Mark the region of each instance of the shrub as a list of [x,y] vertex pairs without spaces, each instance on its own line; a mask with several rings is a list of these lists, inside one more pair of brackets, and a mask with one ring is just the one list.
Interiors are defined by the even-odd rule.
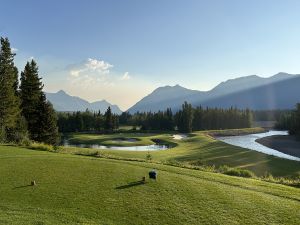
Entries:
[[217,170],[221,173],[232,176],[245,177],[249,178],[250,177],[255,177],[254,173],[251,171],[243,169],[237,168],[231,168],[227,166],[222,166]]
[[62,147],[58,145],[54,145],[53,148],[54,151],[57,152],[61,151],[63,148]]
[[25,138],[18,144],[21,146],[22,146],[31,147],[29,146],[33,143],[32,142],[29,138]]
[[230,176],[246,177],[254,177],[254,176],[253,172],[249,171],[250,170],[238,169],[231,169],[227,171],[223,174],[232,175]]
[[32,142],[28,147],[31,149],[36,150],[47,151],[51,151],[55,150],[53,148],[53,146],[47,144],[35,142]]

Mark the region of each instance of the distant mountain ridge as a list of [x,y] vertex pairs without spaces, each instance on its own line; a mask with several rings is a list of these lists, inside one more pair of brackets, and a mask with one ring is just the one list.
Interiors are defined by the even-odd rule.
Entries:
[[[211,90],[209,91],[203,91],[191,90],[177,85],[172,87],[168,86],[158,88],[138,102],[127,111],[131,113],[151,111],[154,112],[168,108],[171,108],[176,111],[180,108],[182,103],[186,101],[195,106],[224,107],[230,107],[232,106],[240,108],[248,107],[252,109],[286,109],[293,108],[296,103],[300,101],[300,86],[294,85],[300,83],[300,75],[295,75],[281,72],[279,73],[267,78],[263,78],[256,75],[252,75],[228,80],[221,83]],[[281,99],[283,95],[285,99]]]
[[46,93],[46,96],[48,100],[52,103],[55,110],[58,111],[84,111],[88,109],[92,111],[98,111],[105,112],[110,105],[111,108],[113,113],[117,114],[121,114],[122,112],[118,106],[110,103],[105,100],[98,101],[94,102],[91,103],[85,100],[75,96],[71,96],[66,93],[65,91],[61,90],[56,93]]
[[222,82],[210,91],[211,92],[215,94],[215,95],[220,93],[222,95],[244,90],[249,89],[256,87],[261,86],[291,78],[296,75],[294,75],[282,72],[279,73],[274,75],[270,77],[265,78],[254,75],[247,76],[233,79],[230,79],[224,82]]

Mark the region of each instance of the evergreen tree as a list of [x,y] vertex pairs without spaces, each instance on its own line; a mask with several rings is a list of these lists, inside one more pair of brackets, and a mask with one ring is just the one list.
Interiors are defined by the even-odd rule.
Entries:
[[100,111],[96,114],[95,119],[94,128],[96,131],[100,131],[102,127],[103,121],[103,119]]
[[42,93],[43,85],[38,75],[38,68],[36,63],[33,59],[31,62],[27,62],[23,72],[21,74],[21,81],[20,90],[21,104],[22,114],[25,118],[27,122],[28,126],[29,135],[32,140],[37,140],[39,135],[40,119],[39,117],[40,113],[38,108],[40,104]]
[[47,101],[44,93],[43,92],[40,96],[38,107],[38,111],[39,125],[37,128],[38,134],[36,138],[37,141],[53,145],[57,144],[59,139],[57,123],[57,119],[56,114],[51,103]]
[[33,59],[31,62],[27,62],[23,72],[21,74],[21,81],[20,90],[21,104],[22,114],[26,120],[30,137],[30,139],[37,141],[42,142],[49,144],[57,144],[58,136],[57,120],[55,111],[54,111],[52,106],[46,99],[45,95],[42,90],[43,89],[43,85],[39,76],[38,72],[38,68],[36,63]]
[[185,103],[182,106],[182,110],[179,111],[177,115],[177,122],[178,130],[181,132],[189,133],[192,132],[193,116],[193,110],[191,104],[186,103],[188,102],[183,102]]
[[107,112],[106,110],[104,117],[105,115],[105,119],[104,126],[105,130],[110,131],[114,130],[113,129],[113,116],[111,110],[110,106],[109,108],[108,106]]
[[16,128],[17,123],[21,120],[20,113],[20,109],[19,107],[20,103],[19,99],[17,95],[18,79],[18,73],[17,69],[14,64],[14,58],[15,54],[11,50],[10,43],[8,38],[1,38],[0,61],[0,122],[0,141],[7,141],[7,132],[11,132],[12,130]]
[[119,128],[119,117],[117,115],[113,115],[112,120],[113,118],[113,130],[115,130]]
[[292,112],[289,123],[289,134],[293,135],[297,134],[300,135],[300,104],[299,102],[296,106],[296,109]]

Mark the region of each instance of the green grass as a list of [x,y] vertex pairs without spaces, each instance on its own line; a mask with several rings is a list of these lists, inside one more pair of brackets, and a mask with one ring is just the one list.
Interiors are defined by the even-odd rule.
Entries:
[[[138,145],[139,146],[156,144],[150,139],[148,134],[140,134],[136,133],[130,134],[131,133],[123,134],[125,133],[113,134],[106,134],[108,135],[100,134],[78,134],[74,133],[76,134],[69,134],[70,138],[68,139],[71,144],[95,144],[111,146],[134,146]],[[134,138],[138,140],[134,142],[133,142],[121,141],[123,142],[114,141],[117,139],[121,139],[123,138]]]
[[[258,176],[263,176],[267,174],[271,174],[276,177],[300,177],[300,162],[288,160],[245,149],[227,144],[217,140],[210,136],[209,133],[218,134],[219,131],[211,131],[209,132],[194,132],[188,139],[182,140],[173,140],[170,134],[122,134],[104,135],[82,134],[75,134],[73,140],[75,140],[79,143],[89,143],[112,144],[108,141],[113,138],[120,137],[140,138],[140,141],[136,143],[123,143],[122,146],[139,144],[140,145],[153,144],[152,139],[158,139],[164,142],[176,146],[173,148],[162,151],[156,151],[150,153],[154,161],[170,164],[178,163],[193,166],[201,166],[206,165],[219,167],[225,165],[232,167],[251,171]],[[97,154],[109,156],[111,158],[135,159],[144,160],[146,159],[147,152],[120,151],[112,150],[102,150],[75,148],[67,148],[62,152],[86,155],[90,155]],[[230,130],[230,134],[234,134],[247,133],[259,131],[256,127],[255,129]],[[227,131],[221,131],[223,134]]]
[[[0,146],[0,224],[121,224],[299,224],[300,202],[300,189],[247,178],[241,178],[206,172],[156,164],[105,159],[47,152],[9,146]],[[147,180],[146,184],[140,184],[141,177],[146,176],[151,167],[156,167],[158,171],[158,182]],[[197,142],[212,141],[198,134],[190,141],[185,141],[187,145]],[[37,181],[37,186],[29,186],[31,180]]]

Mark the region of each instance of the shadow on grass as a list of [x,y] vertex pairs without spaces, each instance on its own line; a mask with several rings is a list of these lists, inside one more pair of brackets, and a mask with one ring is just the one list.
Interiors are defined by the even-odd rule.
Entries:
[[28,185],[18,186],[11,189],[17,189],[29,187],[30,187],[34,186],[30,184]]
[[119,186],[114,189],[125,189],[136,186],[143,185],[146,183],[142,180],[139,181],[131,182],[125,185]]

